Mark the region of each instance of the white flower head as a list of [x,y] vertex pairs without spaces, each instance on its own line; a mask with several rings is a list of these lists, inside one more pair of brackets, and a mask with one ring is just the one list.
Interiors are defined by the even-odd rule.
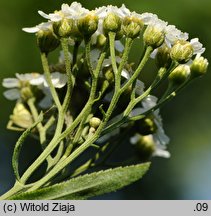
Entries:
[[[45,76],[41,74],[37,73],[32,73],[20,74],[16,73],[16,78],[7,78],[3,79],[2,85],[6,88],[9,88],[9,90],[5,91],[4,94],[5,97],[10,100],[16,100],[20,98],[21,96],[20,92],[21,88],[27,85],[37,86],[38,88],[42,90],[43,87],[48,87],[48,85]],[[67,81],[67,78],[65,74],[62,74],[58,72],[55,72],[51,74],[51,76],[52,82],[55,88],[61,88],[65,86]]]
[[22,87],[23,86],[27,84],[29,85],[33,83],[32,82],[40,77],[40,74],[38,73],[34,73],[20,74],[16,73],[16,78],[7,78],[3,79],[2,85],[6,88],[9,88],[9,90],[7,90],[3,93],[5,97],[9,100],[16,100],[20,98],[21,97],[20,90]]
[[[157,143],[161,145],[165,145],[169,143],[169,139],[166,135],[163,128],[162,119],[160,115],[159,114],[159,110],[155,110],[152,114],[153,120],[157,127],[157,128],[156,132],[153,135],[154,139]],[[149,95],[142,101],[142,107],[137,108],[133,109],[131,113],[130,114],[131,117],[143,114],[145,112],[156,106],[157,102],[158,99],[155,96]]]
[[134,145],[138,144],[141,138],[143,137],[144,139],[145,140],[149,142],[154,145],[152,153],[151,157],[152,156],[156,156],[165,158],[169,158],[170,157],[170,153],[166,150],[166,146],[160,144],[154,136],[155,135],[147,135],[143,136],[139,134],[136,134],[130,138],[130,142],[133,146]]
[[75,20],[80,18],[84,16],[89,13],[89,10],[84,8],[83,8],[81,4],[77,2],[73,2],[70,6],[67,4],[62,4],[61,9],[60,11],[56,11],[53,13],[47,14],[42,11],[38,11],[39,14],[43,17],[53,22],[57,22],[63,19],[64,18],[71,19]]

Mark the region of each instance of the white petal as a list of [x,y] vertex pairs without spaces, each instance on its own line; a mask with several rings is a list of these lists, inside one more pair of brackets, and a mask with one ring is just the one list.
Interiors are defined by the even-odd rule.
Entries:
[[194,50],[194,54],[202,54],[205,50],[205,48],[203,48],[203,44],[199,42],[199,39],[197,38],[193,38],[195,39],[191,39],[190,43],[192,46]]
[[19,87],[20,82],[19,81],[17,78],[6,78],[4,79],[3,80],[2,85],[4,86],[2,87],[9,88]]
[[146,111],[144,108],[139,108],[141,107],[138,108],[134,108],[131,112],[129,116],[132,117],[139,115],[140,115]]
[[158,49],[154,49],[150,56],[152,59],[155,59],[158,51]]
[[121,76],[127,79],[127,80],[130,79],[130,75],[128,71],[125,69],[123,69],[121,73]]
[[8,99],[9,100],[16,100],[20,98],[20,93],[18,89],[11,89],[9,90],[8,90],[4,92],[3,93],[4,97]]
[[[62,51],[60,51],[59,59],[59,63],[64,63],[65,59],[64,58],[64,52]],[[72,63],[72,58],[73,58],[71,53],[69,52],[68,51],[69,58]]]
[[35,27],[23,28],[21,29],[24,31],[28,33],[35,33],[39,31],[40,30],[36,25]]
[[146,26],[147,25],[154,23],[158,18],[157,15],[150,13],[144,13],[140,15],[139,15],[142,20]]
[[[52,84],[53,84],[55,88],[61,88],[65,86],[67,82],[67,76],[64,74],[62,74],[58,72],[55,72],[51,74],[51,76]],[[47,87],[48,87],[48,84],[46,80],[44,80],[44,86]]]
[[150,95],[148,96],[144,99],[142,103],[143,107],[147,110],[155,106],[157,102],[157,98],[154,96]]
[[34,78],[29,81],[31,85],[35,85],[36,86],[40,85],[44,83],[44,76],[40,76],[36,78]]
[[63,13],[69,13],[69,10],[70,8],[68,4],[62,4],[61,9]]
[[135,89],[136,93],[136,94],[140,95],[143,94],[144,90],[144,86],[145,87],[143,82],[139,80],[136,81],[136,87],[135,85],[136,91]]
[[124,48],[124,45],[118,40],[116,41],[115,42],[115,49],[119,52],[123,52]]
[[160,149],[156,149],[154,153],[153,152],[153,156],[156,156],[166,158],[170,158],[171,155],[170,154],[167,150]]
[[96,67],[98,60],[100,56],[101,51],[98,49],[94,49],[92,50],[91,51],[90,55],[91,57],[91,61],[94,67]]
[[140,135],[138,134],[136,134],[130,138],[130,143],[133,145],[137,144],[140,138]]
[[52,99],[51,95],[47,95],[49,96],[46,96],[40,101],[38,105],[42,108],[45,109],[46,109],[52,106]]
[[39,14],[40,15],[45,18],[48,19],[50,19],[50,16],[42,11],[39,10],[38,12]]

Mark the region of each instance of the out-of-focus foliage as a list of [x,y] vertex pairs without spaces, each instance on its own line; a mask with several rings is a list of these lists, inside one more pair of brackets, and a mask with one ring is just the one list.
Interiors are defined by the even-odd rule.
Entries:
[[[162,111],[164,122],[164,126],[171,140],[169,148],[173,156],[168,160],[155,158],[152,162],[152,166],[151,170],[139,184],[139,182],[125,189],[119,193],[104,196],[101,198],[116,199],[128,199],[132,198],[143,199],[211,199],[211,174],[210,170],[211,162],[211,84],[211,70],[209,69],[207,75],[193,83],[187,88],[173,101],[168,104]],[[70,4],[73,1],[47,0],[31,0],[33,1],[23,0],[19,1],[13,0],[0,0],[0,42],[0,80],[6,77],[11,77],[17,72],[21,73],[34,71],[41,72],[41,65],[39,55],[34,36],[22,32],[20,28],[38,24],[41,22],[41,17],[37,14],[37,10],[41,9],[46,12],[49,12],[60,7],[61,3],[65,2]],[[98,0],[86,1],[88,0],[81,0],[80,2],[89,9],[107,4],[115,4],[119,6],[123,3],[129,8],[138,12],[150,12],[155,13],[162,19],[166,20],[175,25],[180,29],[189,33],[191,38],[199,36],[201,41],[207,49],[205,55],[210,62],[211,50],[211,0],[164,0],[160,1],[154,0],[127,0],[123,1],[117,0],[108,1]],[[12,184],[13,175],[11,163],[11,153],[18,133],[5,130],[8,118],[12,111],[13,103],[8,101],[0,93],[0,168],[1,172],[0,177],[0,193],[6,191]],[[153,74],[153,67],[147,66],[150,75],[143,78],[146,82]],[[35,143],[30,146],[26,146],[25,150],[31,151],[36,144]],[[22,158],[22,160],[30,161],[30,155],[29,158]],[[3,89],[0,85],[0,92],[3,93]],[[138,54],[134,48],[134,55]]]

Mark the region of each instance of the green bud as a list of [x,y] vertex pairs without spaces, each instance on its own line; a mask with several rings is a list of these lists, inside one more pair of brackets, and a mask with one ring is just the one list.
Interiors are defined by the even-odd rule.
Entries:
[[73,27],[73,20],[64,18],[65,19],[60,20],[62,21],[54,22],[53,24],[53,28],[54,32],[59,38],[62,37],[69,37],[71,35]]
[[54,35],[53,31],[49,30],[44,30],[46,31],[41,30],[36,33],[37,38],[37,42],[38,46],[41,51],[41,52],[45,53],[48,53],[54,50],[59,46],[60,42],[56,36]]
[[180,85],[185,82],[188,78],[190,74],[190,67],[187,65],[180,65],[178,66],[170,73],[169,78],[168,76],[170,82],[172,82],[172,84],[176,85]]
[[21,98],[25,101],[26,101],[34,96],[33,95],[33,94],[30,87],[23,87],[23,89],[22,87],[20,91],[21,95]]
[[107,68],[103,68],[103,73],[104,77],[109,83],[113,83],[114,81],[114,76],[113,72],[112,67],[105,67]]
[[208,67],[208,63],[209,64],[207,59],[201,56],[196,56],[196,57],[193,61],[191,66],[190,67],[191,71],[191,75],[192,77],[196,77],[204,75],[206,72]]
[[166,45],[162,45],[164,46],[159,47],[156,55],[156,63],[158,67],[159,68],[163,67],[165,68],[169,68],[171,64],[172,61],[170,55],[170,51],[171,49]]
[[121,40],[123,37],[124,36],[123,31],[121,28],[117,33],[116,31],[115,40]]
[[98,26],[98,17],[95,15],[91,13],[88,15],[87,15],[84,17],[78,20],[78,29],[84,37],[89,37],[87,38],[91,37],[92,33],[93,35],[96,30],[97,30]]
[[96,46],[99,47],[103,47],[105,45],[107,38],[102,34],[101,34],[97,36]]
[[193,55],[193,50],[194,52],[192,45],[187,41],[182,40],[178,40],[173,46],[170,53],[172,60],[178,61],[177,62],[182,64],[188,62],[191,58]]
[[135,147],[139,156],[142,160],[148,160],[152,155],[155,150],[155,144],[153,138],[153,136],[151,135],[141,136],[140,134],[138,142],[135,145]]
[[139,133],[143,135],[147,135],[155,133],[157,131],[157,127],[155,123],[152,118],[148,117],[146,117],[136,122],[135,125]]
[[128,37],[133,39],[139,36],[141,32],[142,28],[143,30],[144,23],[139,19],[135,17],[126,17],[123,21],[123,31],[127,38]]
[[101,120],[100,119],[96,117],[92,117],[89,122],[90,126],[95,129],[97,129],[99,126],[101,122]]
[[119,17],[116,15],[112,13],[111,13],[104,19],[103,24],[103,28],[106,35],[109,32],[113,32],[118,33],[116,32],[120,31],[122,22],[120,18],[121,17]]
[[143,39],[146,45],[149,46],[153,47],[154,49],[162,45],[164,41],[164,35],[165,37],[163,30],[155,26],[151,25],[149,25],[146,29],[143,36]]

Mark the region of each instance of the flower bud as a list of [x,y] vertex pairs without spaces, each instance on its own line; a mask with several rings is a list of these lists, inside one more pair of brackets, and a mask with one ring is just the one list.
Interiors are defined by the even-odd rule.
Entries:
[[169,68],[169,65],[170,67],[172,61],[170,55],[170,48],[166,45],[162,45],[164,46],[159,47],[157,51],[156,58],[156,63],[159,69],[160,68],[162,67]]
[[190,65],[191,75],[192,77],[196,77],[204,75],[206,73],[208,65],[209,64],[207,59],[199,55],[197,55],[195,59],[193,61],[191,67]]
[[99,48],[104,46],[106,42],[106,37],[102,34],[101,34],[97,36],[96,46],[99,47]]
[[48,53],[54,50],[59,46],[60,42],[56,36],[54,35],[53,31],[49,30],[41,30],[36,33],[37,38],[37,42],[39,49],[40,47],[41,52],[46,53]]
[[73,26],[73,20],[64,18],[63,19],[57,22],[54,22],[53,25],[53,29],[55,34],[59,37],[69,37],[71,35]]
[[189,61],[193,55],[194,50],[193,49],[192,45],[187,41],[182,40],[178,40],[173,46],[170,53],[172,60],[178,61],[176,62],[183,64],[181,63],[185,63]]
[[34,96],[33,95],[33,94],[30,87],[28,86],[29,87],[25,87],[21,88],[20,92],[21,94],[21,98],[25,101],[26,101]]
[[146,117],[136,122],[135,125],[137,129],[138,132],[142,135],[147,135],[155,133],[157,131],[157,127],[155,123],[152,118],[148,117]]
[[[137,134],[129,140],[132,142],[130,143],[135,144],[135,147],[137,151],[138,155],[139,156],[141,160],[148,160],[152,155],[155,150],[155,144],[153,138],[153,136],[151,135],[142,136],[138,134]],[[136,143],[133,143],[133,139],[132,141],[133,138],[135,142],[136,140]]]
[[143,30],[144,23],[139,19],[135,17],[126,17],[123,21],[123,31],[127,38],[128,37],[133,39],[139,36],[141,32],[142,28]]
[[149,25],[146,29],[143,36],[143,39],[146,45],[149,46],[153,47],[154,49],[162,45],[164,41],[164,34],[163,29],[158,26],[154,25]]
[[109,32],[114,32],[118,33],[116,32],[120,31],[121,27],[121,23],[122,25],[121,21],[120,17],[119,17],[116,15],[112,13],[110,13],[110,15],[109,13],[105,19],[104,18],[103,24],[103,28],[106,35]]
[[93,35],[96,30],[97,30],[98,26],[98,17],[95,15],[91,13],[82,18],[78,20],[78,29],[84,37],[89,37],[87,38],[91,37],[92,33]]
[[112,67],[105,67],[107,68],[103,68],[103,73],[104,77],[109,83],[113,83],[114,81],[114,76],[113,72]]
[[187,65],[180,65],[178,66],[170,73],[169,78],[168,76],[170,82],[171,82],[175,85],[180,85],[185,82],[188,78],[190,74],[190,67]]
[[97,129],[99,126],[101,122],[101,120],[100,119],[96,117],[92,117],[89,122],[90,126],[95,129]]

